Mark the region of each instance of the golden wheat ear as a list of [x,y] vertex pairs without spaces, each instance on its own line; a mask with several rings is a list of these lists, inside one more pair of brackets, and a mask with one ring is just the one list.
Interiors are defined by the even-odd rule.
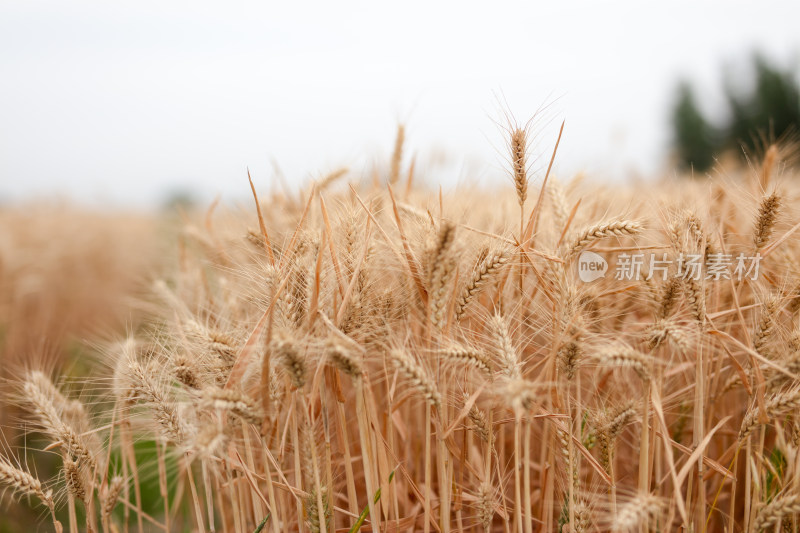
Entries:
[[596,438],[599,444],[601,463],[606,471],[610,473],[614,447],[617,439],[625,428],[637,418],[638,412],[634,407],[632,401],[620,406],[615,410],[610,412],[604,410],[595,415],[595,422],[597,434]]
[[478,349],[456,344],[440,350],[439,354],[443,357],[452,361],[456,361],[472,367],[482,372],[485,376],[490,377],[492,373],[491,361],[484,352]]
[[510,144],[514,183],[519,204],[523,207],[527,197],[528,192],[527,161],[528,144],[527,135],[527,131],[523,128],[516,127],[511,133]]
[[[800,388],[796,386],[792,388],[774,393],[765,403],[764,408],[768,421],[783,416],[796,412],[800,407]],[[739,441],[741,442],[749,436],[753,430],[765,423],[761,419],[761,410],[758,405],[752,405],[743,418],[739,434]]]
[[485,533],[489,533],[495,512],[494,509],[495,502],[494,489],[489,482],[483,482],[479,488],[476,497],[477,501],[476,504],[477,518]]
[[756,218],[753,239],[753,243],[756,250],[760,250],[768,241],[771,236],[781,208],[782,202],[781,196],[776,193],[772,193],[761,200]]
[[771,295],[766,298],[761,307],[761,314],[753,333],[753,348],[762,355],[767,355],[766,348],[773,336],[777,325],[776,320],[780,305],[780,301],[775,295]]
[[92,471],[96,471],[98,464],[97,452],[83,434],[79,431],[62,416],[63,405],[59,405],[65,399],[59,394],[55,394],[56,389],[49,380],[40,373],[33,373],[25,380],[22,387],[25,398],[46,434],[65,448],[66,453],[83,463]]
[[455,305],[455,318],[458,322],[464,316],[470,303],[477,297],[480,292],[496,278],[503,267],[509,262],[511,255],[509,251],[505,250],[499,250],[489,254],[479,262],[472,276],[467,282],[463,289]]
[[638,375],[641,380],[646,382],[651,380],[654,362],[653,358],[646,355],[633,348],[623,345],[613,345],[594,352],[593,356],[601,365],[609,367],[615,367],[630,368]]
[[517,350],[512,340],[510,332],[505,318],[499,314],[495,314],[490,319],[488,325],[491,335],[490,339],[492,347],[499,362],[499,370],[508,379],[517,379],[521,377],[521,364]]
[[106,522],[109,520],[119,500],[121,494],[126,484],[124,478],[121,476],[114,476],[111,480],[103,492],[101,498],[102,503],[101,514],[101,518]]
[[37,498],[48,507],[54,507],[52,491],[45,491],[40,480],[28,472],[14,466],[6,459],[0,456],[0,481],[19,494],[33,496]]
[[290,378],[294,387],[298,389],[302,389],[306,382],[308,371],[307,363],[297,344],[290,334],[286,333],[282,333],[275,338],[272,342],[271,351],[278,362],[283,366]]
[[619,508],[616,514],[611,521],[611,531],[615,533],[635,533],[641,525],[651,521],[658,520],[663,510],[663,502],[658,498],[650,494],[641,494],[636,496]]
[[70,494],[75,498],[81,501],[85,501],[86,495],[86,485],[77,463],[68,457],[64,458],[64,464],[63,468],[66,486]]
[[761,506],[756,515],[756,519],[753,523],[753,530],[757,532],[768,531],[770,527],[780,524],[787,519],[791,531],[791,520],[796,518],[800,513],[800,496],[791,493],[779,496],[768,503]]
[[455,225],[445,220],[441,225],[434,247],[429,251],[429,311],[431,323],[438,331],[444,327],[449,292],[448,285],[453,275],[455,268],[455,261],[452,254],[452,246],[455,239]]
[[341,342],[332,338],[327,342],[326,349],[326,353],[329,361],[336,367],[346,375],[355,380],[361,379],[363,375],[363,369],[362,364],[358,357]]
[[145,402],[149,408],[151,414],[158,425],[162,436],[168,441],[179,445],[187,441],[192,433],[192,429],[187,423],[164,383],[158,378],[158,374],[153,365],[144,365],[137,361],[129,361],[127,371],[130,377],[131,388],[135,397]]
[[432,406],[438,408],[441,406],[442,398],[435,383],[427,371],[418,363],[417,363],[407,351],[400,349],[395,349],[390,351],[390,358],[395,367],[408,379],[410,383],[426,400]]
[[263,420],[263,414],[260,407],[257,402],[241,391],[230,389],[225,389],[218,387],[209,387],[201,391],[200,400],[200,406],[203,408],[226,412],[238,417],[244,421],[253,425],[260,426]]
[[53,495],[53,491],[49,489],[45,489],[41,481],[36,477],[21,468],[15,467],[9,460],[4,457],[0,456],[0,485],[4,485],[10,489],[15,493],[24,496],[31,496],[36,498],[46,506],[50,512],[55,529],[57,533],[61,533],[63,530],[61,523],[56,519],[55,508],[56,507]]
[[614,220],[612,221],[604,222],[590,226],[581,231],[574,239],[569,247],[565,257],[567,259],[572,259],[595,242],[602,239],[614,236],[636,235],[643,231],[643,227],[639,222],[630,220]]

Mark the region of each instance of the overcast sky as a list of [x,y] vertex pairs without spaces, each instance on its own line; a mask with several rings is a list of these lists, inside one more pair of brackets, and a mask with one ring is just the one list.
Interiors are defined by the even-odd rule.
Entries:
[[556,170],[564,176],[581,170],[600,179],[623,179],[634,171],[646,175],[663,173],[668,139],[668,111],[678,77],[696,80],[705,101],[718,109],[723,64],[746,63],[752,49],[761,49],[783,66],[798,65],[800,2],[645,2],[639,1],[401,2],[225,2],[0,0],[0,203],[43,195],[65,195],[85,202],[145,206],[173,190],[188,189],[207,197],[220,193],[229,200],[247,195],[246,166],[263,189],[273,180],[272,159],[277,161],[289,180],[307,180],[344,164],[359,172],[389,157],[398,120],[408,124],[408,153],[417,152],[422,162],[445,152],[450,162],[432,175],[448,187],[465,180],[503,179],[501,133],[496,124],[505,105],[522,121],[549,103],[539,128],[539,152],[550,152],[561,120],[567,121]]

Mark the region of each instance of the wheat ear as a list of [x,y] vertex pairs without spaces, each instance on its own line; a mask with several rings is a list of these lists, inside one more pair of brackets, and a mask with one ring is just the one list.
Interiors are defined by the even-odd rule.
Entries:
[[572,380],[580,363],[583,352],[579,339],[579,335],[576,335],[575,337],[562,344],[558,349],[556,357],[558,362],[558,368],[568,380]]
[[412,384],[425,398],[428,403],[434,407],[438,408],[441,403],[441,396],[434,382],[424,368],[417,363],[405,350],[397,349],[390,351],[390,356],[394,365]]
[[681,283],[680,279],[676,277],[672,277],[665,285],[660,297],[657,315],[659,319],[663,319],[667,318],[674,308],[680,294]]
[[523,206],[527,198],[528,181],[527,174],[527,133],[525,129],[521,128],[515,128],[511,133],[510,145],[515,187],[519,204]]
[[[790,414],[796,411],[800,406],[800,388],[794,388],[779,392],[773,395],[766,403],[764,407],[767,417],[773,418]],[[743,441],[753,430],[761,424],[760,419],[760,410],[757,405],[752,405],[745,415],[739,434],[739,442]]]
[[636,417],[638,413],[631,403],[623,406],[612,415],[604,414],[600,417],[597,429],[597,436],[600,449],[601,463],[606,472],[610,473],[613,452],[616,440],[628,424]]
[[611,530],[615,533],[621,533],[638,531],[639,526],[656,517],[660,514],[661,508],[661,504],[655,496],[647,494],[637,496],[625,504],[619,507],[618,511],[612,522]]
[[633,235],[640,233],[643,229],[639,222],[627,220],[616,220],[603,222],[589,227],[582,231],[573,241],[567,252],[566,257],[570,260],[593,243],[607,237]]
[[766,530],[772,526],[776,525],[785,518],[791,518],[800,514],[800,496],[791,494],[778,497],[769,503],[760,508],[753,523],[753,527],[754,531],[759,532]]
[[490,361],[482,351],[465,346],[453,345],[440,351],[440,355],[454,361],[458,361],[475,368],[487,375],[491,375],[491,366]]
[[120,495],[125,485],[124,477],[119,476],[114,476],[107,487],[103,492],[102,501],[101,517],[103,521],[108,521],[113,511],[117,504]]
[[65,482],[68,490],[72,496],[81,501],[85,501],[86,495],[86,486],[83,480],[78,464],[68,457],[65,457],[63,463],[63,467],[65,478]]
[[326,348],[327,358],[341,371],[353,379],[361,379],[363,372],[362,364],[359,359],[349,350],[339,342],[331,339]]
[[283,365],[290,377],[294,388],[301,389],[305,385],[307,372],[307,365],[296,344],[288,335],[284,334],[276,337],[272,342],[271,350],[277,361]]
[[19,468],[14,467],[6,458],[0,456],[0,484],[7,485],[10,489],[16,493],[27,496],[33,496],[39,499],[50,511],[57,533],[62,532],[62,527],[55,517],[55,505],[52,490],[45,491],[40,480],[29,473]]
[[511,379],[517,379],[521,376],[520,363],[505,320],[501,315],[495,313],[489,322],[489,326],[492,334],[492,339],[496,354],[500,361],[501,370],[505,376]]
[[490,428],[485,414],[478,406],[473,404],[468,413],[468,417],[472,424],[473,429],[484,442],[488,443],[490,436]]
[[86,440],[69,424],[64,421],[50,394],[51,390],[38,380],[26,380],[23,386],[26,399],[32,407],[47,434],[61,443],[69,454],[77,458],[86,465],[93,473],[98,465],[95,456]]
[[764,197],[760,203],[755,225],[753,241],[756,250],[761,249],[769,239],[773,231],[781,205],[781,198],[776,192],[771,195]]
[[184,442],[189,434],[189,429],[180,415],[176,404],[170,399],[167,391],[159,381],[153,377],[153,369],[144,367],[137,361],[128,361],[128,371],[131,378],[132,387],[137,396],[149,403],[155,419],[162,429],[162,433],[167,440],[180,444]]
[[225,389],[218,387],[208,387],[202,391],[200,405],[205,408],[210,408],[222,411],[226,411],[251,424],[260,425],[263,420],[263,414],[257,402],[242,392],[231,389]]
[[706,311],[705,292],[700,282],[690,277],[684,280],[683,281],[684,292],[692,313],[693,318],[700,324],[704,324]]
[[232,365],[236,358],[238,351],[236,341],[229,335],[216,329],[207,327],[194,320],[187,320],[184,324],[184,329],[188,337],[209,353],[216,356],[224,363]]
[[766,356],[765,348],[771,339],[776,326],[776,316],[778,311],[779,303],[778,299],[771,295],[762,305],[761,314],[760,318],[756,326],[753,337],[753,348],[760,354]]
[[595,357],[602,365],[613,367],[625,367],[633,369],[640,378],[644,381],[650,381],[653,359],[634,349],[626,346],[612,346],[598,352]]
[[477,517],[479,522],[483,528],[485,533],[489,533],[494,515],[494,496],[493,489],[490,483],[484,482],[479,487],[477,495]]
[[174,357],[173,362],[173,373],[178,381],[185,386],[191,389],[201,389],[203,385],[202,373],[199,367],[193,359],[183,354],[179,354]]
[[4,458],[0,456],[0,481],[9,486],[11,489],[20,494],[34,496],[41,500],[47,507],[52,507],[54,504],[51,491],[45,492],[40,481],[35,477],[29,473],[15,467],[8,461]]
[[501,250],[489,255],[483,259],[476,270],[463,289],[455,305],[455,316],[456,320],[460,320],[464,314],[468,305],[486,285],[490,283],[491,281],[509,260],[510,254],[505,250]]
[[447,285],[453,272],[454,263],[449,253],[455,236],[455,225],[445,221],[441,225],[436,243],[429,257],[430,261],[430,290],[429,297],[431,322],[440,331],[444,325],[444,313],[447,306]]

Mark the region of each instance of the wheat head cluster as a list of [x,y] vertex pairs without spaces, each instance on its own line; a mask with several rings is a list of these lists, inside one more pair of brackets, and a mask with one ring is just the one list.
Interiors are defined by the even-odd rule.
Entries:
[[[172,257],[141,301],[150,312],[125,338],[102,344],[101,355],[85,373],[79,395],[54,373],[30,366],[20,372],[8,399],[24,410],[30,436],[22,451],[8,445],[0,461],[0,482],[18,498],[42,505],[42,518],[57,531],[338,532],[342,531],[533,532],[799,531],[800,496],[800,232],[795,233],[800,197],[785,146],[771,145],[759,162],[701,179],[625,185],[597,185],[581,178],[559,179],[550,171],[558,148],[533,161],[527,128],[511,126],[507,132],[509,179],[488,190],[462,185],[449,192],[429,188],[403,152],[405,132],[400,127],[391,161],[368,176],[336,171],[296,193],[258,194],[251,180],[255,205],[186,215]],[[650,275],[646,262],[638,279],[616,279],[612,271],[592,282],[580,281],[577,260],[587,250],[608,256],[646,251],[673,260],[666,276]],[[706,267],[720,254],[760,256],[758,276],[715,279],[680,277],[674,260],[690,253]],[[40,480],[37,463],[58,458],[57,472]],[[147,441],[156,448],[152,460],[144,460],[136,448]],[[156,497],[158,509],[145,511],[144,500]]]

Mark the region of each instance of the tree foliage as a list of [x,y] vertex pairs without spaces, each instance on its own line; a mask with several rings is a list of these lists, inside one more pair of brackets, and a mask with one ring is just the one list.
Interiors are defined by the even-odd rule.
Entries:
[[727,107],[727,118],[715,124],[708,120],[698,105],[692,86],[684,81],[678,85],[672,111],[673,149],[679,166],[685,170],[692,169],[697,172],[704,172],[712,166],[717,155],[727,150],[744,150],[751,153],[758,148],[760,139],[767,138],[773,140],[783,138],[797,131],[800,126],[800,89],[795,71],[790,69],[782,70],[760,55],[755,55],[752,61],[753,82],[747,89],[729,80],[725,85],[724,90]]

